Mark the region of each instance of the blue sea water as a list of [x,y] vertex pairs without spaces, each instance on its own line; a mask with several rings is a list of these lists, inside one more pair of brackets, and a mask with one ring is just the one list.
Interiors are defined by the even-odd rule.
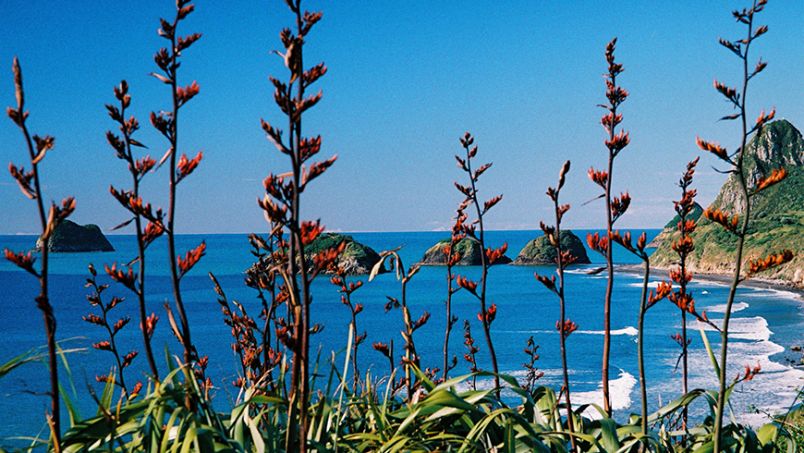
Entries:
[[[761,364],[764,374],[738,387],[731,402],[737,415],[752,424],[762,420],[752,407],[778,412],[793,401],[796,390],[804,385],[804,373],[782,363],[782,351],[800,341],[804,319],[801,300],[792,294],[768,289],[740,288],[733,318],[729,375],[734,375],[746,364]],[[215,406],[224,410],[237,394],[231,384],[240,368],[230,346],[229,328],[222,323],[221,312],[207,272],[214,272],[229,297],[240,301],[255,314],[259,311],[254,291],[244,286],[242,273],[253,261],[245,235],[185,235],[177,237],[178,250],[188,250],[205,239],[208,255],[181,281],[194,341],[200,353],[210,357],[208,372],[215,385]],[[560,387],[560,360],[555,322],[558,318],[558,301],[534,279],[533,272],[551,274],[552,267],[494,266],[489,273],[488,299],[499,307],[492,331],[501,371],[519,377],[524,376],[525,342],[532,335],[540,348],[538,366],[545,374],[540,383]],[[58,338],[65,341],[64,348],[87,348],[68,355],[70,376],[61,368],[66,388],[74,387],[82,417],[96,412],[86,387],[100,388],[93,377],[109,372],[113,361],[108,353],[92,350],[91,343],[103,339],[103,330],[80,319],[92,310],[86,299],[87,264],[92,263],[99,269],[115,261],[126,263],[137,254],[133,236],[110,236],[115,253],[51,254],[51,298],[58,322]],[[573,267],[567,275],[567,316],[579,325],[579,330],[569,337],[568,347],[574,403],[600,402],[600,375],[605,275],[586,275],[584,269],[601,265],[602,258],[589,251],[593,264]],[[639,411],[636,354],[636,330],[641,277],[620,272],[616,275],[612,314],[611,388],[614,406],[620,415]],[[0,363],[44,343],[42,320],[33,300],[38,286],[32,277],[4,261],[0,263]],[[664,300],[647,314],[645,342],[649,404],[652,409],[679,396],[681,374],[675,367],[680,347],[669,337],[680,329],[680,313],[675,306]],[[33,435],[45,429],[43,415],[48,406],[46,365],[32,362],[2,378],[0,389],[0,413],[9,414],[0,425],[0,438]],[[381,275],[355,293],[352,299],[366,307],[358,319],[359,331],[369,333],[359,352],[361,372],[370,370],[374,376],[387,374],[387,361],[370,346],[372,342],[393,340],[401,352],[401,312],[384,313],[386,296],[399,296],[400,287],[393,273]],[[424,267],[408,285],[408,299],[414,319],[427,310],[433,317],[414,337],[425,367],[440,367],[445,323],[446,273],[444,267]],[[313,285],[313,319],[326,327],[312,339],[326,361],[333,350],[342,364],[350,315],[328,278],[318,278]],[[168,328],[163,303],[172,301],[164,240],[160,239],[149,248],[147,287],[149,310],[161,315],[154,341],[156,351],[180,351]],[[420,260],[425,250],[447,234],[442,232],[352,233],[355,238],[378,251],[403,246],[400,252],[406,266]],[[467,372],[462,335],[463,319],[470,319],[479,348],[479,366],[491,368],[477,315],[477,302],[460,292],[453,299],[454,312],[461,319],[451,334],[451,352],[460,358],[453,376]],[[691,324],[690,387],[715,388],[715,376],[696,325]],[[720,283],[696,280],[692,285],[698,309],[707,309],[712,319],[719,319],[728,289]],[[118,316],[130,315],[133,322],[118,335],[120,349],[142,349],[134,298],[115,308]],[[530,231],[489,231],[488,244],[496,247],[507,241],[512,258],[537,233]],[[0,246],[16,250],[31,249],[36,239],[29,236],[0,236]],[[143,378],[147,364],[142,354],[126,372],[128,382]],[[619,249],[614,257],[618,263],[636,263],[630,254]],[[124,288],[113,285],[107,295],[131,296]],[[467,276],[478,276],[478,267],[457,268]],[[717,335],[707,332],[714,348],[719,347]],[[667,278],[665,272],[657,272],[652,282]],[[101,272],[101,282],[109,281]]]

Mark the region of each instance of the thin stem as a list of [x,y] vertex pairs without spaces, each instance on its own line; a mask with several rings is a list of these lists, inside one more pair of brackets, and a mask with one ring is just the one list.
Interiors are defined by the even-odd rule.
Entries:
[[[39,275],[40,293],[36,298],[37,306],[42,311],[48,350],[48,362],[50,377],[50,390],[54,448],[59,452],[61,443],[60,405],[57,356],[56,333],[56,321],[52,306],[49,301],[48,290],[49,238],[42,236],[41,249],[41,266]],[[47,230],[48,222],[45,211],[38,169],[38,163],[34,161],[36,154],[30,134],[25,123],[25,118],[21,117],[20,127],[23,133],[31,161],[38,211],[43,234]],[[22,104],[19,108],[22,117]]]
[[[564,267],[560,236],[561,231],[560,226],[561,218],[561,214],[558,202],[558,192],[554,199],[554,209],[556,221],[555,233],[556,241],[557,272],[559,281],[558,292],[560,307],[560,321],[561,329],[559,330],[560,338],[560,345],[562,360],[563,382],[566,407],[568,429],[571,434],[574,433],[574,421],[570,393],[566,345],[566,336],[564,332],[565,318],[566,320],[565,310],[564,277]],[[574,435],[569,435],[572,450],[577,451]]]
[[640,309],[638,323],[638,364],[640,380],[641,404],[641,427],[643,436],[647,436],[648,432],[647,421],[648,414],[647,399],[647,388],[644,361],[644,322],[647,309],[646,300],[648,292],[648,286],[650,274],[650,263],[648,257],[643,257],[645,268],[642,285],[642,289],[640,301]]
[[[614,273],[612,252],[613,248],[612,240],[613,220],[611,192],[613,164],[615,156],[613,152],[609,149],[609,154],[605,192],[608,246],[606,252],[607,280],[604,304],[604,338],[602,364],[602,381],[603,403],[604,409],[608,417],[612,417],[613,411],[610,399],[609,380],[609,370],[611,339],[611,302],[613,290]],[[609,131],[609,140],[614,141],[616,127],[612,126]],[[612,117],[616,117],[617,111],[616,104],[611,109]],[[611,75],[611,83],[616,86],[616,75]]]
[[452,320],[452,306],[451,308],[453,289],[452,284],[453,280],[452,267],[452,260],[455,252],[454,248],[458,244],[451,240],[450,248],[450,252],[447,256],[447,272],[448,290],[446,302],[446,323],[443,350],[443,379],[445,382],[448,378],[449,368],[449,339],[453,325]]
[[[189,324],[180,289],[180,278],[178,274],[175,240],[175,220],[177,183],[176,166],[176,158],[178,151],[178,124],[179,104],[176,65],[177,57],[175,31],[179,20],[177,15],[173,23],[173,32],[171,40],[171,65],[173,73],[170,79],[172,102],[172,119],[171,133],[169,138],[171,147],[170,159],[168,223],[166,232],[168,245],[168,254],[171,276],[172,288],[181,324],[182,343],[184,350],[184,361],[190,373],[194,357]],[[188,392],[188,408],[193,406]]]
[[500,384],[498,363],[490,332],[490,326],[486,314],[486,295],[488,268],[489,268],[485,251],[483,213],[477,195],[477,191],[474,177],[472,171],[470,154],[467,146],[467,155],[466,164],[471,186],[471,197],[476,210],[478,222],[481,262],[482,271],[481,284],[481,291],[478,297],[481,307],[483,329],[491,360],[494,374],[495,390],[496,396],[500,398]]
[[744,54],[742,54],[743,66],[743,86],[740,107],[740,114],[742,126],[742,136],[736,166],[736,176],[741,195],[745,203],[742,224],[738,236],[735,260],[735,269],[729,291],[721,332],[720,374],[714,437],[714,451],[720,451],[723,419],[726,402],[726,370],[728,355],[728,332],[732,309],[737,288],[741,280],[740,276],[745,235],[748,229],[750,214],[750,200],[743,167],[745,148],[747,144],[748,132],[746,117],[746,102],[749,77],[748,60],[749,48],[752,40],[753,28],[753,8],[756,8],[756,0],[754,0],[751,14],[749,14],[747,28],[747,35]]
[[[136,213],[134,218],[138,251],[138,284],[135,292],[138,299],[138,304],[140,320],[140,329],[143,335],[143,341],[149,366],[154,380],[159,382],[159,375],[152,349],[150,338],[146,328],[147,315],[145,295],[145,245],[142,227],[142,218],[140,214]],[[129,169],[132,176],[133,186],[133,197],[138,200],[139,196],[140,177],[137,173],[131,145],[131,137],[129,131],[124,122],[126,111],[125,104],[121,102],[121,117],[123,120],[121,123],[121,130],[123,134],[126,150],[126,159],[129,165]]]

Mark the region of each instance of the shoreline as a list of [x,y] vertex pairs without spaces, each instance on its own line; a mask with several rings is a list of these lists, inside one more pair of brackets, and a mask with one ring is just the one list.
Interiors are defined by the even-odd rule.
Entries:
[[[740,286],[744,287],[788,292],[794,295],[797,300],[804,302],[804,289],[793,285],[792,283],[782,280],[755,278],[741,282]],[[702,282],[709,281],[721,284],[729,285],[732,281],[732,275],[720,273],[696,272],[694,274],[697,280]],[[644,269],[643,265],[639,264],[621,264],[615,266],[615,271],[621,271],[625,273],[643,275]],[[671,269],[667,267],[655,267],[651,266],[651,272],[658,271],[667,272]]]

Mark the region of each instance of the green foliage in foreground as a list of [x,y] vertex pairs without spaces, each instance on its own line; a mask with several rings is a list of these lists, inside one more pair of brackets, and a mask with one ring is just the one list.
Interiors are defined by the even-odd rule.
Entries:
[[[516,400],[517,404],[508,405],[495,398],[493,390],[470,390],[472,376],[491,377],[490,373],[462,376],[437,384],[415,369],[422,384],[418,397],[408,404],[401,397],[390,395],[384,379],[376,382],[366,375],[366,384],[356,394],[346,385],[351,379],[341,379],[333,361],[327,384],[314,398],[310,407],[312,423],[308,438],[309,445],[318,451],[517,451],[566,452],[569,448],[563,405],[552,389],[543,386],[527,391],[512,377],[502,375],[509,401]],[[96,399],[99,409],[94,417],[79,421],[70,410],[71,425],[62,438],[62,452],[75,452],[91,450],[111,451],[198,452],[247,452],[282,451],[285,445],[288,399],[281,374],[273,390],[244,389],[230,413],[215,412],[192,378],[188,379],[182,368],[174,368],[159,385],[151,387],[141,395],[125,399],[110,383]],[[584,452],[638,452],[641,445],[658,452],[712,452],[713,414],[717,394],[711,391],[695,390],[649,415],[650,434],[642,437],[639,417],[633,414],[625,425],[604,417],[605,411],[594,405],[579,406],[574,412],[576,443]],[[724,429],[724,445],[733,452],[756,452],[795,451],[802,438],[800,409],[796,408],[784,417],[755,430],[733,422]],[[671,428],[682,410],[701,399],[711,411],[702,423],[687,430],[686,445],[679,442],[682,432]],[[200,402],[196,411],[186,410],[184,402],[191,394]],[[32,449],[47,448],[48,441],[34,440]],[[65,392],[66,407],[72,407]]]

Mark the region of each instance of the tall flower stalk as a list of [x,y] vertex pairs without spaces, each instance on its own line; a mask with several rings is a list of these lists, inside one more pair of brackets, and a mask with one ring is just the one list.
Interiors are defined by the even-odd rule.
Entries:
[[310,309],[312,298],[310,287],[313,278],[336,261],[346,244],[320,252],[309,260],[305,255],[305,248],[324,230],[319,221],[301,221],[301,195],[308,184],[321,175],[335,162],[336,156],[317,162],[308,162],[321,151],[321,136],[305,137],[302,133],[302,115],[322,99],[322,92],[307,96],[306,90],[325,74],[327,69],[323,63],[304,69],[303,49],[312,28],[323,16],[320,12],[312,13],[301,9],[301,0],[285,0],[295,20],[294,31],[287,27],[281,31],[280,36],[285,52],[275,51],[282,59],[289,74],[286,82],[271,76],[270,81],[274,87],[274,101],[287,119],[288,134],[285,139],[282,130],[261,119],[261,125],[268,138],[282,154],[288,156],[291,166],[290,172],[279,175],[271,174],[264,180],[266,195],[258,201],[272,227],[285,230],[288,235],[288,251],[285,262],[275,265],[271,271],[281,276],[287,296],[287,305],[290,324],[279,328],[277,336],[293,354],[291,369],[291,391],[288,412],[288,427],[285,449],[306,452],[308,447],[306,440],[309,425],[310,375],[310,334],[319,329],[311,327]]
[[[689,391],[688,384],[688,347],[692,340],[687,338],[687,312],[695,313],[693,295],[687,291],[687,286],[692,277],[692,273],[688,270],[687,259],[696,247],[691,236],[696,227],[696,220],[689,217],[695,206],[695,197],[698,192],[694,189],[690,189],[698,158],[688,163],[687,168],[679,183],[681,190],[681,199],[674,202],[674,208],[679,218],[677,229],[680,237],[672,243],[671,247],[678,256],[678,266],[670,271],[670,277],[678,286],[678,290],[673,291],[669,296],[669,300],[679,308],[681,313],[681,334],[678,342],[682,350],[681,355],[682,373],[681,380],[682,394],[686,395]],[[682,415],[683,430],[686,430],[688,419],[688,412],[685,406]]]
[[145,253],[148,246],[165,231],[161,209],[154,213],[148,204],[143,203],[140,193],[140,184],[145,175],[155,167],[156,161],[149,156],[138,159],[134,156],[133,147],[145,147],[132,136],[139,128],[139,123],[134,116],[127,117],[127,110],[131,103],[128,84],[124,79],[114,90],[115,97],[119,102],[119,107],[111,104],[106,105],[109,115],[119,126],[121,137],[108,130],[106,134],[107,140],[116,153],[117,157],[127,163],[132,182],[132,191],[118,190],[110,186],[111,195],[134,216],[118,225],[115,230],[134,222],[138,254],[134,261],[137,263],[137,282],[131,289],[137,297],[141,331],[147,360],[154,380],[159,381],[159,374],[152,348],[151,340],[158,318],[155,313],[147,314],[145,291],[146,257]]
[[99,308],[100,316],[93,313],[81,317],[85,322],[102,327],[106,332],[109,339],[93,343],[93,349],[110,352],[114,356],[117,367],[117,376],[111,375],[100,375],[95,377],[98,382],[110,382],[120,387],[124,394],[129,397],[133,394],[138,392],[143,385],[139,382],[135,387],[136,391],[130,391],[126,384],[124,371],[139,354],[135,349],[125,354],[121,353],[116,340],[118,334],[130,321],[130,316],[123,316],[114,321],[110,319],[110,312],[125,299],[113,297],[106,303],[103,299],[103,293],[108,289],[108,285],[97,283],[97,270],[91,263],[88,267],[90,275],[85,286],[92,289],[92,293],[87,295],[87,299],[91,306]]
[[566,317],[565,289],[564,270],[578,259],[568,250],[564,250],[561,244],[561,222],[565,213],[571,208],[569,204],[561,205],[559,201],[560,192],[565,183],[565,178],[570,168],[570,161],[565,161],[559,173],[558,183],[556,187],[548,187],[546,194],[553,202],[555,225],[550,227],[541,221],[540,225],[546,237],[555,250],[558,281],[555,276],[550,278],[536,273],[534,277],[559,298],[560,316],[556,326],[559,333],[562,364],[563,385],[562,390],[566,406],[567,426],[570,434],[569,438],[572,450],[577,451],[574,433],[574,419],[571,402],[569,378],[568,379],[569,370],[567,358],[566,338],[577,329],[577,325]]
[[169,161],[169,202],[165,232],[167,238],[170,275],[175,307],[178,314],[178,325],[170,305],[165,305],[171,326],[184,351],[184,363],[190,370],[198,359],[198,354],[192,342],[189,322],[180,287],[181,278],[196,264],[205,253],[206,246],[204,242],[186,253],[185,257],[177,256],[175,238],[176,229],[175,218],[177,206],[177,185],[196,169],[203,157],[200,151],[191,160],[183,152],[179,158],[179,114],[182,107],[200,92],[199,85],[195,81],[185,87],[179,86],[178,73],[181,54],[201,38],[201,34],[195,33],[185,36],[179,36],[178,31],[179,24],[195,10],[189,0],[177,0],[175,14],[173,20],[160,19],[159,36],[168,41],[169,47],[162,48],[154,55],[154,60],[160,71],[151,74],[156,79],[169,86],[171,98],[171,110],[150,113],[151,124],[168,140],[169,146],[159,165]]
[[478,283],[461,276],[456,276],[456,283],[475,297],[480,304],[480,311],[477,316],[482,326],[491,361],[494,374],[495,395],[500,396],[500,383],[498,362],[491,335],[491,325],[496,318],[497,308],[496,304],[487,305],[487,280],[489,268],[504,256],[507,249],[507,243],[497,249],[486,248],[485,236],[484,215],[502,199],[502,195],[498,195],[482,203],[479,201],[477,185],[480,176],[491,167],[492,163],[485,163],[474,169],[472,160],[477,156],[478,148],[474,143],[474,137],[468,131],[459,139],[464,151],[464,156],[455,156],[458,165],[468,176],[469,183],[466,187],[455,181],[455,187],[466,197],[464,202],[465,206],[475,206],[476,217],[474,222],[464,228],[466,234],[479,242],[481,253],[481,275],[480,288],[478,292]]
[[48,287],[49,241],[57,226],[72,214],[76,205],[74,197],[65,198],[59,207],[54,201],[46,213],[44,204],[39,165],[56,143],[54,137],[31,135],[27,126],[29,112],[25,110],[25,100],[22,71],[18,59],[14,58],[12,67],[15,89],[16,107],[8,107],[6,111],[8,116],[18,127],[22,133],[27,148],[32,170],[26,171],[24,167],[9,164],[9,170],[24,195],[28,198],[36,201],[41,230],[37,243],[41,258],[38,271],[35,266],[36,259],[31,252],[15,252],[4,248],[4,257],[39,280],[39,293],[35,299],[38,309],[42,312],[47,343],[50,386],[51,412],[47,418],[51,433],[54,449],[60,451],[61,440],[60,408],[56,334],[56,318],[49,297]]
[[[593,169],[588,170],[590,179],[601,187],[604,192],[601,196],[605,199],[606,223],[606,236],[604,240],[607,245],[611,242],[613,227],[618,218],[626,211],[630,202],[630,197],[627,192],[618,197],[612,197],[612,175],[615,158],[630,142],[629,132],[621,131],[617,132],[617,127],[622,121],[623,117],[618,111],[619,106],[627,99],[628,92],[617,84],[617,78],[624,70],[623,65],[616,62],[614,53],[617,40],[615,37],[606,47],[605,56],[608,66],[608,71],[605,76],[607,105],[599,105],[608,112],[601,118],[601,123],[608,135],[604,143],[608,151],[607,170],[601,171]],[[603,252],[606,261],[607,279],[606,290],[604,302],[604,339],[601,370],[602,374],[603,407],[608,416],[612,417],[612,406],[610,398],[609,377],[609,369],[611,342],[611,305],[614,276],[614,267],[611,247],[607,246]],[[591,236],[586,239],[591,241]]]
[[456,212],[455,222],[452,227],[449,244],[445,245],[442,251],[445,256],[445,261],[447,273],[447,297],[445,302],[446,320],[443,350],[442,376],[445,381],[448,379],[449,371],[457,365],[457,359],[454,355],[451,362],[449,358],[449,341],[452,329],[458,320],[457,316],[453,315],[452,310],[452,296],[460,289],[454,285],[454,279],[453,268],[462,258],[461,254],[457,249],[459,244],[466,236],[464,223],[468,217],[464,211],[467,207],[465,202],[459,206]]
[[737,112],[723,117],[724,120],[739,120],[741,126],[740,145],[734,152],[730,153],[719,144],[698,138],[696,142],[700,148],[713,154],[728,166],[727,172],[737,181],[739,198],[734,208],[741,211],[738,216],[718,209],[706,209],[703,215],[709,220],[719,224],[736,237],[736,249],[734,257],[734,271],[726,303],[726,307],[720,331],[721,347],[718,370],[719,378],[719,388],[717,400],[714,436],[714,451],[721,451],[723,420],[727,398],[727,378],[729,327],[733,304],[738,286],[747,278],[756,273],[784,264],[793,258],[793,254],[789,249],[749,262],[746,274],[742,273],[744,243],[749,228],[752,196],[784,179],[787,174],[783,168],[775,170],[759,179],[753,188],[749,188],[747,170],[744,165],[746,146],[751,135],[762,130],[765,124],[774,118],[775,111],[760,113],[753,126],[749,127],[746,110],[748,83],[768,65],[760,59],[752,69],[749,62],[749,51],[753,42],[768,31],[768,26],[755,26],[755,15],[764,9],[768,0],[754,0],[751,7],[733,11],[732,14],[738,22],[745,26],[745,37],[731,41],[720,38],[719,43],[734,54],[740,59],[742,68],[742,89],[733,88],[716,80],[714,84],[715,89],[727,99]]

